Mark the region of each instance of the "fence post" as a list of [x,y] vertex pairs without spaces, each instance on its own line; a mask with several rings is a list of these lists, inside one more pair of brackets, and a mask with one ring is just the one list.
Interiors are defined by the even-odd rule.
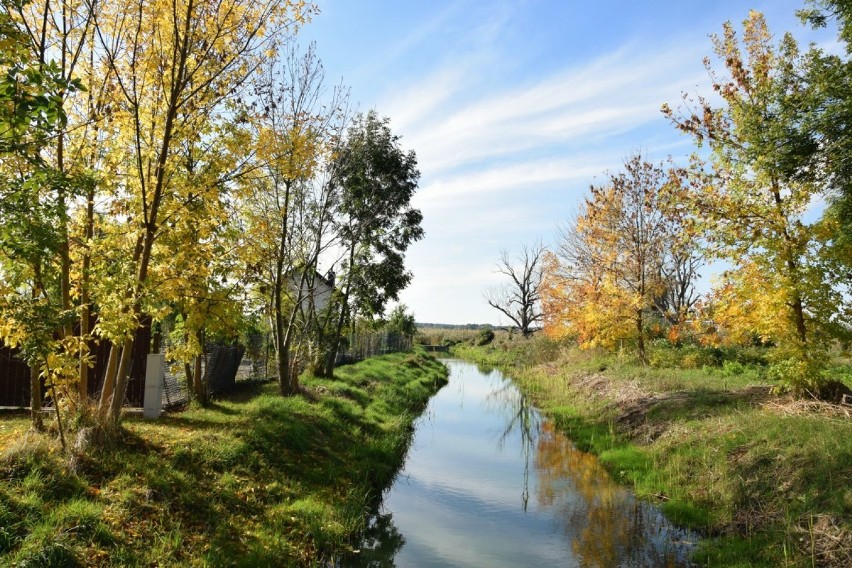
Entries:
[[160,416],[162,408],[162,395],[164,380],[164,355],[160,353],[156,354],[147,354],[146,367],[143,416],[146,418],[155,419]]

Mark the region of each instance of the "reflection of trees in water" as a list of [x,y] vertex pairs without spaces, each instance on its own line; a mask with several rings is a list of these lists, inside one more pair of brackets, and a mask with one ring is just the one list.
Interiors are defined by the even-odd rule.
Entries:
[[606,567],[619,566],[677,566],[686,552],[673,549],[669,529],[660,513],[647,504],[636,500],[627,490],[613,482],[598,460],[590,454],[578,450],[548,422],[541,425],[536,454],[535,465],[538,476],[538,501],[541,506],[556,509],[564,521],[564,529],[572,543],[572,549],[584,566]]
[[497,442],[501,450],[505,447],[506,441],[517,431],[521,445],[521,451],[524,458],[524,472],[522,498],[523,510],[527,511],[529,496],[529,478],[531,459],[541,420],[538,411],[533,408],[529,400],[510,382],[506,381],[500,388],[490,393],[486,398],[486,405],[493,406],[508,413],[507,422]]
[[360,550],[339,560],[335,565],[339,567],[368,568],[391,568],[395,567],[394,558],[406,541],[393,523],[392,513],[382,514],[377,512],[370,520],[363,534],[363,539],[360,544]]
[[[627,566],[631,567],[660,566],[672,567],[684,564],[688,547],[672,542],[680,533],[669,526],[656,509],[633,498],[629,492],[612,481],[594,456],[577,450],[572,443],[554,429],[509,381],[499,382],[483,402],[487,408],[503,416],[498,439],[500,450],[519,442],[524,461],[523,507],[526,512],[529,496],[529,478],[531,469],[537,473],[538,482],[535,496],[540,507],[555,511],[580,565],[594,567]],[[392,514],[386,513],[373,516],[364,534],[359,553],[342,558],[332,565],[339,567],[376,568],[393,567],[405,540],[393,523]],[[464,394],[464,381],[459,381],[460,393]],[[477,526],[471,526],[471,532],[476,532]]]
[[477,370],[484,376],[489,376],[496,368],[486,363],[477,362],[476,365]]

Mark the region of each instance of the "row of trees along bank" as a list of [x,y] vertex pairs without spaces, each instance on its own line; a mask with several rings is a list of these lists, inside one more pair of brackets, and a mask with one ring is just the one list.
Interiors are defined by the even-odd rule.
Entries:
[[[852,61],[849,41],[852,36],[852,2],[827,0],[799,13],[803,20],[819,27],[836,21],[845,54],[829,54],[814,46],[803,54],[789,33],[776,42],[759,12],[750,13],[739,36],[730,22],[711,40],[721,67],[705,59],[715,97],[685,95],[677,109],[663,104],[662,113],[679,130],[693,138],[697,149],[686,165],[650,162],[638,152],[627,160],[622,171],[609,174],[603,183],[593,186],[574,217],[561,228],[558,246],[552,251],[530,246],[514,261],[504,253],[500,267],[512,280],[512,294],[494,307],[515,315],[514,320],[524,333],[541,317],[545,334],[555,338],[574,337],[581,346],[613,348],[627,343],[635,346],[639,361],[647,365],[649,337],[665,338],[677,345],[689,343],[707,346],[758,344],[769,349],[769,374],[797,393],[834,398],[843,387],[826,372],[828,349],[852,339],[849,286],[852,269],[852,197],[849,125],[852,120]],[[709,294],[702,296],[694,289],[698,273],[708,260],[723,261],[729,267]],[[812,205],[824,200],[828,203],[817,222],[808,221]]]
[[40,426],[40,376],[60,408],[86,413],[90,409],[92,345],[107,342],[111,347],[96,411],[109,423],[118,421],[128,381],[130,358],[142,318],[150,317],[155,334],[162,322],[181,322],[166,357],[184,365],[188,380],[202,399],[199,358],[206,340],[237,338],[247,327],[269,326],[274,339],[281,393],[297,393],[299,371],[310,365],[317,373],[330,373],[346,324],[356,317],[374,319],[411,279],[403,264],[406,247],[423,236],[420,212],[409,205],[419,177],[414,153],[404,151],[385,119],[374,112],[352,116],[346,88],[328,86],[313,47],[300,51],[294,37],[317,9],[304,1],[121,0],[109,3],[69,0],[52,3],[2,0],[0,23],[0,156],[0,341],[19,350],[32,372],[34,424]]

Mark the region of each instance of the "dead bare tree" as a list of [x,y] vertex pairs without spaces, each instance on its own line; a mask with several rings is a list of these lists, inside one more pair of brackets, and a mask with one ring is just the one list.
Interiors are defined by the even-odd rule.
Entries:
[[696,288],[696,282],[699,277],[698,271],[706,262],[703,255],[698,247],[693,242],[691,247],[680,246],[672,249],[660,268],[661,275],[666,285],[664,295],[661,302],[664,307],[664,313],[669,322],[673,324],[680,323],[688,317],[690,312],[701,297]]
[[513,258],[506,250],[501,251],[501,258],[497,265],[497,272],[508,277],[510,281],[485,293],[488,304],[510,319],[525,338],[536,330],[532,327],[542,320],[540,301],[540,289],[542,278],[542,262],[545,249],[540,242],[530,246],[524,245],[520,253]]

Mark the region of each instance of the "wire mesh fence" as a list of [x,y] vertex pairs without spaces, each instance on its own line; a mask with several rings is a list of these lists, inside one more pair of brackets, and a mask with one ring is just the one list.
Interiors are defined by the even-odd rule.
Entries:
[[381,331],[379,332],[356,332],[349,335],[345,347],[338,356],[338,364],[359,361],[374,356],[397,352],[406,352],[412,350],[412,337],[393,331]]

